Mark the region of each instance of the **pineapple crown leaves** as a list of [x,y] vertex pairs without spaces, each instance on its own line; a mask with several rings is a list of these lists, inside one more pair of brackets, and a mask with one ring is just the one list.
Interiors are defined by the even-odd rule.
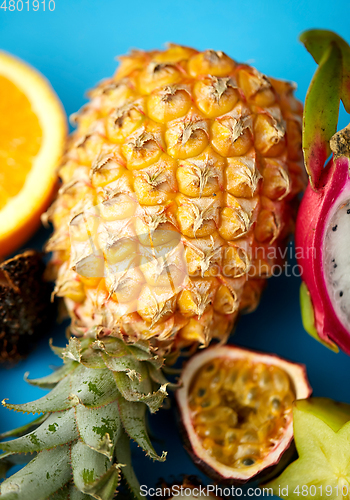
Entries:
[[1,484],[1,495],[6,499],[47,500],[60,498],[110,500],[114,498],[121,473],[127,481],[134,496],[139,499],[139,486],[131,465],[129,439],[133,439],[152,460],[164,461],[167,453],[157,454],[148,435],[146,424],[146,408],[153,412],[158,410],[167,394],[166,390],[168,383],[161,370],[163,359],[151,352],[149,344],[142,342],[129,345],[117,338],[96,339],[96,332],[90,332],[92,337],[83,339],[71,338],[65,349],[53,348],[65,363],[51,374],[40,379],[27,380],[33,385],[52,390],[38,401],[18,405],[3,403],[7,408],[22,412],[45,414],[31,423],[4,434],[1,438],[17,438],[0,444],[1,449],[5,452],[1,457],[4,473],[13,464],[15,456],[33,458],[28,465]]
[[325,163],[331,152],[330,142],[337,129],[340,100],[342,100],[346,111],[350,113],[350,47],[343,39],[331,31],[321,30],[311,30],[301,33],[300,40],[319,65],[308,90],[305,104],[303,130],[303,147],[305,158],[305,163],[311,184],[315,189],[319,187]]

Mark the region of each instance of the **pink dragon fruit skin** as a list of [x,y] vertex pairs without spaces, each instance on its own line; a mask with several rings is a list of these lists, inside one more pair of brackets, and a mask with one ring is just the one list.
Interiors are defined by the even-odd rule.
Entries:
[[[303,34],[301,40],[318,63],[319,67],[311,84],[307,95],[304,114],[303,145],[306,167],[310,180],[299,210],[296,229],[296,256],[302,273],[301,306],[304,326],[308,332],[332,349],[337,350],[336,345],[350,355],[350,246],[347,247],[349,267],[338,269],[338,258],[341,250],[339,242],[350,240],[350,126],[335,134],[338,116],[340,99],[342,99],[346,110],[350,112],[350,47],[337,35],[328,31],[312,30]],[[324,165],[332,149],[333,158]],[[339,261],[345,261],[342,256]]]
[[329,344],[330,347],[334,347],[333,341],[346,352],[350,355],[350,330],[343,325],[334,309],[326,284],[324,272],[324,254],[323,249],[326,230],[329,226],[330,216],[334,207],[334,201],[347,194],[347,199],[350,200],[350,180],[349,173],[350,163],[347,158],[343,157],[331,162],[324,178],[324,187],[314,190],[309,183],[300,207],[296,230],[296,245],[298,262],[302,271],[302,279],[306,286],[313,305],[315,328],[320,339]]

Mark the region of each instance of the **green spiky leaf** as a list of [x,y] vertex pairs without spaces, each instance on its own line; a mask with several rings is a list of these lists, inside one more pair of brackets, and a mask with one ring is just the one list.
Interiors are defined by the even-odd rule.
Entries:
[[5,432],[4,433],[0,435],[0,441],[11,437],[20,437],[26,434],[31,432],[36,429],[47,419],[48,415],[43,415],[32,421],[24,425],[12,430]]
[[121,357],[126,356],[130,354],[127,346],[122,340],[115,338],[117,339],[106,339],[99,344],[100,348],[110,356],[115,357]]
[[[47,413],[34,422],[6,434],[7,437],[20,436],[14,440],[3,443],[3,449],[8,451],[0,456],[0,468],[3,474],[17,461],[31,461],[24,469],[4,482],[4,492],[2,496],[8,500],[59,500],[63,499],[82,500],[94,498],[98,500],[112,500],[116,492],[121,469],[125,468],[124,475],[137,498],[137,480],[132,470],[127,433],[155,460],[165,460],[165,453],[160,458],[155,451],[147,434],[145,417],[147,404],[151,411],[157,411],[166,395],[167,381],[161,373],[157,374],[157,367],[162,366],[162,361],[150,353],[145,343],[134,345],[126,345],[119,339],[98,340],[91,338],[71,341],[65,350],[57,349],[57,353],[64,358],[65,364],[49,376],[30,382],[45,388],[54,386],[50,393],[39,400],[21,405],[4,404],[9,408],[24,412]],[[60,459],[56,470],[56,453],[59,458],[67,448],[69,457],[62,458],[66,472],[62,471]],[[40,482],[49,481],[54,472],[55,480],[39,492]],[[152,392],[155,385],[161,385],[158,391]],[[125,401],[124,396],[131,398],[131,402]],[[124,461],[119,464],[115,459]],[[73,482],[71,475],[73,469]]]
[[69,485],[66,485],[62,488],[61,488],[48,498],[48,500],[67,500],[69,497]]
[[147,432],[145,416],[146,411],[146,407],[144,404],[129,402],[120,396],[118,401],[121,420],[125,430],[129,436],[131,438],[145,451],[148,456],[157,461],[164,461],[166,457],[166,453],[164,451],[160,457],[154,449]]
[[24,378],[30,385],[37,386],[44,389],[51,389],[67,375],[71,373],[78,365],[78,363],[72,362],[63,365],[51,374],[47,376],[37,379],[28,379],[28,373],[26,373]]
[[1,449],[5,451],[20,453],[24,453],[40,451],[53,448],[60,445],[67,444],[79,438],[76,426],[74,409],[73,408],[67,411],[52,414],[42,423],[40,427],[28,434],[17,439],[0,444]]
[[69,377],[66,377],[58,383],[47,395],[33,402],[22,404],[8,404],[3,401],[2,404],[8,408],[19,412],[28,413],[46,413],[67,410],[79,404],[79,399],[71,395],[70,385],[70,381]]
[[138,480],[132,467],[131,460],[130,443],[127,434],[123,431],[118,441],[117,459],[120,463],[126,465],[120,469],[132,493],[136,499],[140,500],[143,498],[140,494],[140,485]]
[[81,359],[81,354],[82,348],[81,343],[79,339],[75,337],[71,337],[69,340],[69,344],[66,347],[63,352],[63,358],[65,362],[74,361],[80,363]]
[[161,386],[159,390],[151,393],[152,387],[149,377],[139,381],[136,374],[134,378],[129,375],[122,372],[118,372],[113,374],[118,388],[123,397],[128,401],[133,402],[143,402],[148,406],[151,413],[155,413],[160,407],[167,396],[166,385]]
[[105,364],[111,371],[131,373],[129,372],[135,372],[139,378],[141,376],[142,365],[141,362],[137,361],[131,356],[116,357],[112,357],[104,353],[101,354],[103,360]]
[[53,340],[51,339],[50,338],[49,343],[50,347],[53,352],[59,357],[63,359],[63,355],[65,350],[65,348],[59,347],[53,345]]
[[0,455],[0,479],[5,479],[8,471],[14,466],[26,464],[32,460],[36,455],[35,453],[22,454],[20,455],[8,453],[3,453],[5,454]]
[[170,388],[174,389],[178,388],[178,384],[174,383],[169,383],[167,379],[161,369],[156,368],[153,364],[149,364],[148,368],[151,379],[156,383],[162,386],[167,386]]
[[[75,484],[71,484],[68,489],[69,499],[72,500],[91,500],[92,497],[79,491],[74,485]],[[68,498],[66,497],[65,497],[65,500]]]
[[96,481],[96,483],[88,487],[89,494],[94,498],[98,500],[113,500],[119,484],[120,475],[119,464],[113,464],[107,472],[101,477]]
[[[100,453],[105,454],[108,458],[112,458],[117,441],[121,431],[121,424],[119,414],[118,403],[114,402],[106,406],[95,409],[90,409],[80,405],[75,409],[76,413],[76,420],[80,436],[83,442],[90,447]],[[111,446],[107,446],[109,442]]]
[[55,493],[60,488],[66,484],[71,479],[71,472],[69,462],[69,446],[67,445],[48,451],[44,451],[39,454],[25,467],[6,480],[1,485],[1,498],[5,500],[38,500],[44,499]]
[[82,354],[80,363],[86,367],[86,368],[97,369],[105,369],[105,364],[101,356],[101,353],[98,353],[92,349],[89,349]]
[[99,453],[83,443],[79,441],[71,446],[71,462],[73,473],[74,482],[77,488],[82,492],[92,494],[88,487],[92,488],[95,485],[97,480],[105,474],[110,469],[112,462],[107,457],[100,453]]
[[151,353],[148,345],[141,342],[140,341],[136,344],[130,345],[126,345],[122,340],[118,339],[107,339],[102,342],[103,346],[102,350],[111,357],[116,358],[131,356],[138,361],[148,361],[158,366],[162,366],[162,359],[159,357]]
[[114,382],[113,377],[109,370],[89,369],[81,365],[79,365],[74,374],[75,375],[72,379],[70,392],[79,398],[81,403],[88,407],[96,408],[117,400],[118,395],[118,391]]
[[11,466],[23,464],[30,462],[37,454],[37,453],[18,454],[10,452],[0,454],[0,461],[5,460],[11,463],[12,464]]

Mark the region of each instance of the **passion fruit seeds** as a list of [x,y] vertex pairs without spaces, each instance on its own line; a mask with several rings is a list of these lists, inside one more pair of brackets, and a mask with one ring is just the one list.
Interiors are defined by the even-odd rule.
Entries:
[[295,399],[295,390],[288,374],[278,367],[249,361],[243,359],[233,363],[230,359],[218,358],[209,362],[196,373],[195,378],[189,397],[189,403],[192,414],[195,430],[202,442],[204,448],[221,463],[235,468],[250,467],[256,463],[261,462],[280,439],[286,427],[292,419],[292,404]]
[[181,378],[182,386],[177,392],[177,399],[181,416],[181,423],[184,429],[185,444],[195,463],[214,479],[232,484],[243,483],[261,476],[279,462],[285,452],[289,447],[293,438],[292,421],[292,405],[294,400],[308,397],[311,392],[304,367],[277,357],[230,346],[210,348],[193,356],[185,367]]

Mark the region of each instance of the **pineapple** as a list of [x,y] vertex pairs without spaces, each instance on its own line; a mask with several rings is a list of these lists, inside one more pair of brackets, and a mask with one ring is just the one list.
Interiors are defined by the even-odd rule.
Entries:
[[47,246],[53,253],[51,265],[56,275],[55,295],[63,298],[72,321],[70,342],[65,349],[54,349],[64,360],[62,368],[45,378],[30,382],[53,390],[38,401],[21,405],[5,404],[10,408],[24,412],[45,413],[30,427],[4,435],[19,438],[2,444],[4,462],[9,466],[19,453],[31,453],[32,462],[1,485],[1,495],[6,499],[113,499],[122,473],[135,497],[141,498],[138,483],[130,463],[129,437],[133,439],[155,460],[164,460],[166,454],[156,455],[145,428],[145,410],[157,411],[166,396],[168,383],[161,370],[164,360],[172,363],[184,348],[206,347],[213,338],[225,343],[239,313],[256,309],[265,281],[279,261],[279,250],[292,230],[296,196],[304,187],[301,145],[301,105],[293,96],[294,85],[267,77],[245,64],[238,64],[222,52],[200,51],[171,44],[166,51],[135,51],[123,57],[115,76],[99,84],[89,95],[91,100],[73,119],[78,128],[71,136],[59,174],[63,182],[58,197],[45,217],[54,224],[54,233]]

